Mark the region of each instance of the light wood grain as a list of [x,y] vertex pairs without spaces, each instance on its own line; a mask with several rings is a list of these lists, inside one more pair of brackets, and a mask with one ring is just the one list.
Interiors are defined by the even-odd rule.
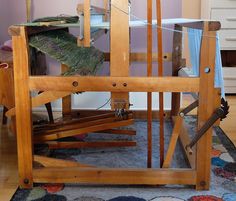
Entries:
[[[129,76],[129,60],[130,60],[129,56],[130,52],[129,33],[129,26],[128,5],[128,0],[111,0],[111,6],[110,29],[110,76],[114,77],[118,77],[123,76],[125,77]],[[111,93],[111,105],[112,109],[129,109],[129,93],[117,93]],[[126,105],[118,106],[115,104],[117,102],[124,102]]]
[[161,170],[149,169],[115,169],[83,168],[41,168],[39,169],[34,169],[33,173],[34,177],[34,182],[39,183],[72,183],[82,183],[105,184],[138,184],[147,185],[170,184],[185,184],[191,185],[195,184],[196,180],[196,175],[194,170],[186,169],[181,170],[179,169],[165,169]]
[[169,168],[171,165],[172,160],[176,146],[177,142],[178,139],[181,131],[182,126],[183,118],[179,116],[176,117],[176,118],[174,127],[169,144],[169,145],[164,162],[163,164],[163,168]]
[[[68,91],[72,92],[85,91],[95,91],[126,92],[199,92],[199,78],[194,78],[172,77],[154,77],[150,78],[144,77],[92,77],[88,76],[84,77],[71,77],[41,76],[31,76],[29,82],[31,90],[50,91],[56,90],[57,91]],[[78,86],[73,86],[74,82],[78,83]],[[55,84],[58,87],[55,90]],[[116,86],[113,86],[115,82]],[[126,86],[123,86],[125,82]]]
[[[208,31],[209,29],[208,23],[204,23],[204,27],[201,50],[200,61],[200,88],[199,99],[198,122],[198,129],[200,129],[207,120],[213,113],[215,109],[214,98],[214,83],[215,61],[216,41],[215,36],[216,38],[216,32]],[[200,140],[197,145],[197,157],[196,161],[197,179],[196,189],[201,190],[208,190],[210,186],[210,176],[211,160],[212,138],[212,128],[210,128]],[[210,69],[210,73],[205,73],[205,67]],[[212,37],[206,37],[206,35],[207,35]]]
[[19,181],[20,187],[27,188],[31,188],[33,185],[32,165],[33,161],[32,152],[32,128],[31,107],[31,103],[29,85],[29,62],[28,58],[29,56],[28,51],[26,31],[26,27],[20,27],[20,36],[13,36],[13,42],[14,74],[15,98],[16,113],[17,135],[18,162],[19,177]]

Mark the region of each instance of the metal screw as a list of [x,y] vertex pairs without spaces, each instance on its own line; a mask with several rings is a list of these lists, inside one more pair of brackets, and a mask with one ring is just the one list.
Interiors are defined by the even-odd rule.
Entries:
[[71,84],[75,87],[77,87],[79,85],[77,81],[75,81]]
[[127,87],[127,83],[124,83],[123,86],[126,87]]
[[118,85],[115,83],[113,83],[112,86],[115,87]]
[[24,184],[29,184],[29,179],[24,179]]

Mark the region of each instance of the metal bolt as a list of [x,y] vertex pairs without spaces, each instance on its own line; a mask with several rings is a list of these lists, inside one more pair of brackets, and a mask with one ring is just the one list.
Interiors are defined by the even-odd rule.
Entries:
[[29,179],[24,179],[24,184],[29,184]]
[[180,111],[179,116],[183,118],[185,115],[182,111],[181,113]]
[[77,81],[75,81],[71,84],[75,87],[77,87],[79,85]]

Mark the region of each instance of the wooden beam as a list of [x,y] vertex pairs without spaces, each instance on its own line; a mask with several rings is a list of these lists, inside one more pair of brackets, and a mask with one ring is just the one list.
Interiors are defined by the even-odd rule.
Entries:
[[43,135],[39,135],[34,137],[34,142],[38,143],[41,142],[52,140],[56,140],[62,138],[74,136],[83,134],[95,132],[100,131],[106,129],[110,129],[118,127],[127,126],[133,124],[134,122],[131,118],[130,120],[126,120],[122,121],[112,122],[95,125],[82,128],[77,128],[69,130],[57,131],[53,132],[49,134]]
[[[70,115],[71,115],[72,107],[72,102],[71,104],[72,98],[71,94],[67,94],[69,95],[62,97],[62,113],[63,117]],[[67,71],[68,71],[69,68],[67,68],[69,67],[63,64],[61,64],[61,72],[63,73]]]
[[[163,50],[162,31],[162,7],[161,2],[160,0],[156,0],[156,7],[157,25],[157,37],[158,45],[157,43],[158,55],[158,75],[159,77],[163,77]],[[163,92],[159,92],[159,132],[160,158],[160,167],[162,167],[164,160],[164,96]]]
[[[52,102],[56,100],[64,97],[72,93],[68,92],[65,92],[61,91],[63,92],[49,91],[45,91],[47,92],[44,92],[35,97],[34,96],[31,100],[32,104],[32,108],[41,106],[42,105]],[[7,113],[6,112],[7,117],[10,117],[15,115],[15,108],[10,109]]]
[[[152,77],[152,69],[153,71],[152,64],[152,56],[153,46],[152,41],[153,43],[152,24],[152,0],[148,0],[147,3],[147,19],[148,23],[147,28],[147,75],[148,77]],[[152,92],[148,92],[147,95],[147,138],[148,142],[147,147],[147,167],[150,168],[152,167]]]
[[45,167],[55,167],[53,168],[58,167],[59,168],[66,167],[64,168],[69,167],[82,167],[91,168],[95,167],[90,165],[84,164],[83,164],[73,161],[58,159],[42,156],[36,155],[34,155],[34,156],[34,162],[38,162],[39,163]]
[[[182,27],[178,25],[175,25],[175,28],[176,32],[174,32],[173,40],[173,44],[172,63],[172,76],[178,76],[179,69],[182,67],[182,61],[181,63],[182,57]],[[171,106],[171,115],[173,116],[177,116],[180,109],[180,105],[181,93],[172,93]]]
[[99,131],[99,133],[114,134],[120,135],[124,135],[135,136],[136,135],[136,131],[134,130],[120,129],[109,129],[107,130]]
[[[114,122],[119,122],[119,119],[117,117],[113,116],[114,117],[110,117],[98,119],[88,121],[84,121],[80,122],[81,121],[76,121],[73,123],[69,124],[65,124],[58,127],[52,127],[46,130],[38,129],[34,131],[35,135],[46,135],[55,133],[59,132],[72,130],[89,127],[92,126],[102,124]],[[86,119],[88,119],[87,117]]]
[[[110,76],[117,77],[121,76],[125,77],[129,76],[129,62],[130,58],[129,57],[130,52],[129,29],[129,25],[128,4],[128,0],[111,0],[110,34]],[[129,109],[129,93],[120,92],[116,92],[111,94],[111,109]],[[115,104],[118,102],[123,102],[123,104]]]
[[166,157],[163,164],[163,168],[169,168],[171,164],[174,153],[176,147],[177,141],[179,137],[181,130],[182,126],[183,118],[179,116],[177,116],[176,119],[175,124],[170,141],[166,156]]
[[[209,31],[209,24],[204,22],[204,29],[202,39],[202,43],[200,57],[200,86],[199,99],[198,122],[198,129],[200,129],[203,125],[213,113],[215,108],[214,100],[215,96],[214,86],[215,68],[216,36],[216,32]],[[197,158],[196,162],[197,180],[196,189],[201,190],[208,190],[210,186],[211,159],[212,139],[212,128],[210,128],[200,140],[197,144]]]
[[83,46],[86,47],[90,47],[91,38],[91,34],[90,19],[90,8],[91,4],[90,0],[85,0],[84,3],[84,33]]
[[120,147],[132,147],[136,146],[136,142],[134,141],[104,141],[84,142],[64,142],[52,141],[48,141],[50,142],[45,142],[49,147],[49,149],[73,149],[90,148],[103,148]]
[[181,170],[175,169],[164,169],[160,170],[150,169],[149,170],[143,169],[115,169],[83,168],[42,168],[38,169],[33,169],[34,183],[72,183],[97,184],[128,185],[158,185],[173,184],[194,185],[196,181],[196,174],[194,170],[186,169]]
[[[147,62],[147,53],[139,52],[134,52],[130,53],[130,62]],[[167,62],[171,62],[172,60],[172,53],[168,52],[163,54],[163,61]],[[157,53],[153,53],[152,56],[152,62],[156,62],[158,61],[158,57]],[[105,61],[110,61],[110,53],[106,53],[108,52],[104,53]]]
[[[95,77],[85,76],[65,77],[43,76],[31,76],[29,82],[31,90],[50,91],[68,91],[72,92],[85,91],[96,91],[127,92],[199,92],[199,78],[194,78],[172,77],[154,77],[150,78],[144,77]],[[55,90],[55,84],[58,87]]]
[[180,26],[190,28],[196,29],[200,29],[203,30],[205,25],[209,26],[208,27],[207,31],[216,31],[220,30],[221,26],[221,23],[218,21],[199,21],[201,22],[197,21],[199,22],[183,23],[179,23]]
[[26,28],[24,27],[20,27],[20,32],[19,36],[13,36],[12,40],[13,42],[14,74],[15,99],[16,111],[17,138],[18,163],[19,181],[20,187],[25,188],[33,188],[33,178],[32,171],[33,167],[32,144],[32,125],[31,108],[31,104],[29,86],[29,62],[28,57],[29,57]]

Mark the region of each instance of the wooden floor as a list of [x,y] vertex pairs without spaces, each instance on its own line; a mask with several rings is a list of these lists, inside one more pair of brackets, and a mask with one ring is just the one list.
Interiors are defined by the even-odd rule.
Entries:
[[[0,126],[0,201],[6,201],[10,200],[10,199],[16,190],[17,188],[17,177],[18,179],[17,170],[17,165],[16,146],[16,142],[15,138],[8,130],[6,126]],[[221,126],[225,132],[236,146],[236,96],[230,96],[226,98],[229,102],[230,108],[230,113],[227,119],[222,122]],[[184,97],[184,104],[186,104],[192,100],[188,97]],[[1,121],[2,113],[1,115],[0,113],[0,123]]]

